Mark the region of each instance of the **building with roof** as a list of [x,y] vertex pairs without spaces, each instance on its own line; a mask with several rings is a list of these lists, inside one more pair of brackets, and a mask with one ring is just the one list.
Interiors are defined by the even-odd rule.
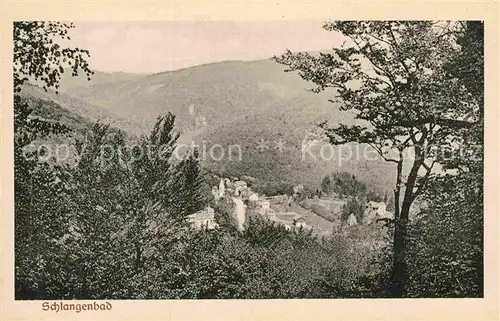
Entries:
[[216,228],[218,225],[215,220],[215,213],[214,209],[210,207],[206,207],[206,208],[193,214],[189,215],[188,215],[187,219],[189,223],[191,223],[193,227],[197,229],[201,229],[205,228],[210,230]]

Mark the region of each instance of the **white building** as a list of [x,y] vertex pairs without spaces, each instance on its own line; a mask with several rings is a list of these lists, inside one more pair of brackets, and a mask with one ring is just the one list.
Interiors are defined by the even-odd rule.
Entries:
[[225,187],[224,182],[221,178],[219,185],[218,192],[219,190],[219,198],[223,197],[225,194]]
[[270,208],[266,210],[263,215],[266,219],[273,221],[276,220],[276,213],[272,208],[271,210]]
[[262,209],[266,210],[270,208],[270,202],[264,199],[259,199],[261,200],[257,201],[257,206],[262,208]]
[[235,187],[240,187],[242,189],[247,188],[247,183],[245,181],[239,180],[237,181],[235,181],[234,184]]
[[219,193],[219,191],[217,187],[215,186],[213,187],[212,188],[212,194],[214,198],[216,201],[220,199],[221,197]]
[[206,208],[200,211],[190,215],[187,218],[188,222],[190,222],[194,228],[198,229],[202,229],[204,228],[209,229],[213,229],[217,227],[218,225],[215,221],[215,216],[214,218],[215,213],[213,208],[209,207]]
[[354,214],[351,213],[347,220],[347,222],[348,226],[352,226],[357,225],[357,220]]
[[295,186],[294,185],[293,190],[295,194],[299,194],[303,192],[304,190],[304,186],[302,184],[300,185]]
[[305,228],[307,225],[305,218],[301,216],[297,216],[293,218],[294,226],[299,228],[301,227]]
[[249,199],[250,202],[255,202],[259,201],[259,197],[258,194],[254,193],[250,195],[248,199]]
[[383,202],[377,202],[371,201],[366,204],[366,206],[363,218],[363,223],[366,224],[370,224],[377,221],[379,219],[384,219],[391,218],[393,217],[392,213],[386,211],[386,204]]

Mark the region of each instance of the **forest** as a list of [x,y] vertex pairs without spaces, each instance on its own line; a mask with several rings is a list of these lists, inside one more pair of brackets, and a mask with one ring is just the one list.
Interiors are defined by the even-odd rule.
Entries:
[[[350,40],[351,46],[317,54],[287,52],[272,59],[316,86],[315,93],[334,87],[343,110],[354,112],[367,126],[324,123],[318,124],[332,146],[353,143],[369,144],[388,162],[395,165],[393,190],[375,195],[352,176],[340,173],[326,176],[319,184],[322,194],[336,193],[350,198],[344,217],[353,212],[360,219],[366,199],[388,202],[395,219],[383,225],[365,225],[320,237],[304,229],[288,230],[264,219],[253,219],[243,232],[227,223],[228,209],[216,204],[211,193],[211,173],[200,164],[198,150],[192,150],[179,159],[175,152],[179,137],[176,127],[177,116],[166,110],[130,150],[130,136],[106,123],[96,122],[75,129],[53,118],[39,116],[32,101],[21,95],[25,86],[35,81],[46,90],[58,91],[60,79],[65,72],[92,79],[93,73],[87,61],[92,53],[84,49],[61,46],[57,41],[67,39],[72,23],[36,21],[21,21],[14,24],[14,147],[15,299],[20,300],[60,299],[217,299],[453,297],[483,297],[483,224],[484,30],[481,21],[436,22],[428,21],[345,21],[325,23],[324,29],[341,33]],[[40,142],[68,142],[78,155],[62,162],[54,158],[42,162],[30,147]],[[209,205],[215,209],[219,227],[215,229],[194,229],[185,218]],[[293,193],[293,187],[281,182],[255,182],[262,194]],[[441,171],[432,171],[434,164],[440,164]],[[147,150],[148,158],[137,154]]]

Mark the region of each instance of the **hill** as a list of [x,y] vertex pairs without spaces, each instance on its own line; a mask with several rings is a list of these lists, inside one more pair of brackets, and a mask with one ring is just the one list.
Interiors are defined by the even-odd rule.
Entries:
[[97,85],[109,83],[116,83],[128,81],[135,80],[145,77],[148,74],[139,74],[120,72],[112,72],[110,73],[98,71],[94,71],[94,74],[89,81],[85,75],[80,74],[74,78],[70,69],[66,69],[63,74],[59,82],[60,87],[60,91],[66,91],[74,89],[80,87],[86,87],[90,85]]
[[119,129],[133,135],[138,135],[144,132],[146,128],[135,122],[133,118],[130,119],[121,117],[110,111],[63,93],[56,94],[53,90],[44,91],[41,87],[29,84],[23,86],[21,92],[21,96],[28,99],[32,108],[37,115],[59,121],[74,129],[81,130],[88,127],[92,123],[98,121],[109,124],[114,128]]
[[[176,115],[182,143],[194,142],[206,151],[202,164],[214,170],[235,175],[248,175],[267,181],[285,181],[296,184],[301,183],[317,186],[321,183],[322,178],[333,171],[349,171],[371,184],[387,189],[393,182],[390,165],[382,161],[368,161],[363,156],[340,160],[339,155],[355,154],[355,150],[348,151],[345,147],[322,146],[321,141],[306,154],[302,152],[304,139],[318,138],[316,122],[328,120],[334,123],[353,123],[353,117],[347,112],[340,112],[337,105],[328,101],[333,92],[315,94],[307,90],[312,87],[295,74],[284,72],[284,67],[269,60],[253,61],[229,61],[198,66],[179,70],[147,75],[105,75],[99,72],[94,80],[86,83],[78,77],[73,84],[70,79],[65,79],[61,89],[62,95],[49,97],[61,105],[83,115],[114,121],[117,127],[134,134],[145,132],[152,126],[159,115],[170,111]],[[229,150],[237,151],[235,157],[228,158]],[[210,157],[210,151],[215,151],[216,157]],[[242,158],[237,157],[240,147]],[[222,149],[225,156],[219,159]],[[261,141],[266,144],[259,148]],[[280,141],[284,148],[280,149]],[[325,157],[320,157],[321,151]]]

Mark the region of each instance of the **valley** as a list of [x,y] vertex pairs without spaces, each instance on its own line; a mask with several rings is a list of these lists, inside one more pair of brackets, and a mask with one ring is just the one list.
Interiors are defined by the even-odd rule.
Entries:
[[[285,73],[283,67],[269,60],[252,61],[229,61],[204,65],[173,71],[143,75],[117,73],[109,74],[97,72],[91,82],[81,77],[71,78],[67,72],[61,81],[60,93],[46,92],[35,86],[25,86],[22,94],[55,103],[70,113],[93,122],[109,123],[115,128],[137,137],[150,131],[158,116],[171,111],[176,117],[176,128],[180,133],[179,144],[205,145],[207,149],[218,147],[226,150],[231,146],[238,146],[242,157],[217,159],[209,158],[201,160],[203,167],[229,175],[250,175],[264,182],[283,182],[287,184],[304,184],[316,189],[325,175],[335,171],[353,172],[362,180],[381,190],[386,190],[393,185],[392,165],[382,160],[370,161],[359,155],[359,151],[367,146],[351,145],[352,149],[329,145],[317,126],[319,122],[327,120],[332,124],[344,123],[351,124],[356,122],[350,113],[338,111],[338,104],[329,102],[332,92],[317,94],[310,92],[311,87],[297,75]],[[304,152],[304,145],[313,140],[318,142]],[[259,148],[259,142],[265,142],[264,148]]]

